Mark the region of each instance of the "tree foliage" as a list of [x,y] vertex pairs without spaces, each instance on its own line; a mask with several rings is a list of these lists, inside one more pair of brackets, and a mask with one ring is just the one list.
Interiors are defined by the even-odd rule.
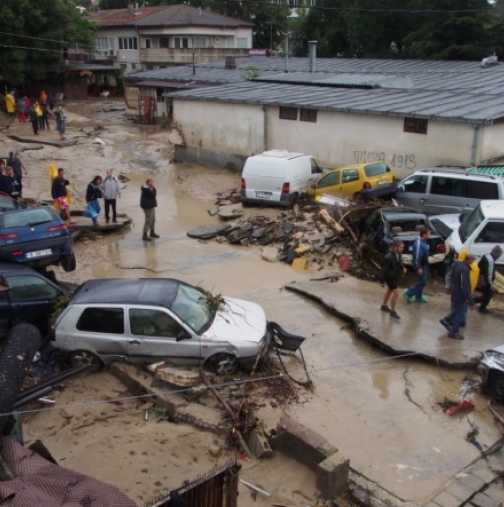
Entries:
[[[321,9],[312,9],[306,17],[301,28],[303,40],[315,39],[320,41],[320,55],[327,56],[343,55],[348,56],[397,56],[415,58],[454,59],[472,59],[486,56],[503,46],[504,0],[499,0],[500,6],[485,0],[334,0],[320,4]],[[465,10],[475,10],[470,12],[459,12]],[[503,14],[498,17],[499,9]]]
[[61,72],[64,57],[63,50],[69,47],[74,47],[78,44],[89,46],[93,40],[93,27],[78,11],[75,4],[72,0],[0,0],[0,26],[2,51],[0,51],[0,70],[4,80],[12,84],[19,84],[24,82],[45,80]]

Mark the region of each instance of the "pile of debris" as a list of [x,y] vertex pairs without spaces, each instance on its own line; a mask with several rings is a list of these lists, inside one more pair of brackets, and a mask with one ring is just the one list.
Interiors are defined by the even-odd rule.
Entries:
[[[274,216],[256,215],[241,217],[243,211],[233,213],[239,217],[214,226],[198,228],[189,232],[188,236],[195,239],[206,240],[214,239],[218,242],[244,246],[257,245],[262,247],[262,259],[271,262],[281,261],[291,264],[297,269],[321,270],[338,266],[341,271],[348,271],[367,278],[375,278],[378,266],[362,266],[365,259],[361,258],[359,244],[359,223],[374,209],[380,204],[355,204],[343,207],[337,206],[327,206],[309,201],[301,201],[292,208]],[[241,206],[234,201],[239,198],[239,192],[218,194],[216,205],[226,208]]]

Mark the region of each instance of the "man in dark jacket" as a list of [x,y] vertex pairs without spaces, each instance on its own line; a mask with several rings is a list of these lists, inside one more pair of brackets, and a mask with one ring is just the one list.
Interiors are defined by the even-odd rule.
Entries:
[[[384,297],[381,307],[381,311],[390,313],[391,317],[399,321],[400,318],[396,311],[396,306],[399,294],[398,289],[399,281],[403,274],[404,268],[402,262],[402,253],[404,249],[404,245],[402,241],[395,240],[392,244],[388,253],[386,254],[383,269],[383,278],[387,288]],[[390,308],[388,305],[390,300]]]
[[468,253],[463,261],[455,261],[452,267],[450,283],[451,303],[451,313],[439,321],[449,332],[448,337],[461,340],[465,338],[459,332],[461,327],[465,325],[467,317],[468,308],[472,301],[470,277],[470,266],[474,260],[474,256]]
[[143,241],[150,241],[154,238],[159,238],[155,231],[155,209],[157,206],[157,192],[153,180],[149,178],[144,186],[141,187],[141,194],[140,205],[143,210],[145,215],[145,219],[143,231]]
[[24,167],[17,153],[18,152],[10,152],[8,161],[6,165],[12,167],[14,174],[14,176],[18,183],[19,187],[19,197],[23,196],[22,195],[22,187],[23,173]]
[[480,303],[479,310],[480,313],[488,313],[489,311],[487,308],[493,296],[493,283],[495,279],[495,263],[502,255],[503,251],[501,246],[496,245],[489,254],[484,255],[480,260],[479,264],[481,280],[482,280],[482,296],[475,300]]

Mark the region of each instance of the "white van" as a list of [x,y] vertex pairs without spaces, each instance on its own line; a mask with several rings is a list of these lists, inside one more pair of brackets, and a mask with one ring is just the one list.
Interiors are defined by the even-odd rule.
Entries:
[[277,150],[270,150],[248,158],[243,167],[241,182],[241,194],[243,203],[265,203],[291,206],[297,197],[304,192],[317,178],[323,171],[312,156],[303,154]]

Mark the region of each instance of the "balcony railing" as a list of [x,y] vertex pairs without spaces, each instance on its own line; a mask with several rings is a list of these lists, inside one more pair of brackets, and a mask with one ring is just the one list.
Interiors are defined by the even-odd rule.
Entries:
[[200,48],[190,49],[161,48],[157,49],[152,48],[148,49],[140,49],[140,63],[155,63],[159,64],[168,63],[191,63],[193,60],[193,51],[197,63],[205,63],[225,58],[231,56],[240,57],[249,55],[249,49],[233,48]]

